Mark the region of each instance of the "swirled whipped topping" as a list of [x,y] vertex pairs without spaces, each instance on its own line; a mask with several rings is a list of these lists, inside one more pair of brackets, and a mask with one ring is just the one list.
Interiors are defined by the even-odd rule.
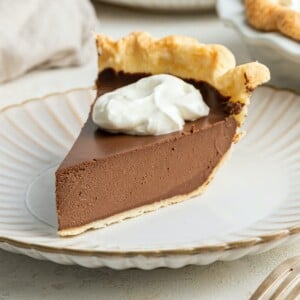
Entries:
[[209,108],[204,101],[200,92],[192,85],[174,76],[165,74],[148,76],[141,79],[136,82],[107,93],[99,97],[95,103],[92,114],[93,120],[100,128],[113,133],[123,133],[131,135],[160,135],[182,130],[186,121],[193,121],[209,114]]

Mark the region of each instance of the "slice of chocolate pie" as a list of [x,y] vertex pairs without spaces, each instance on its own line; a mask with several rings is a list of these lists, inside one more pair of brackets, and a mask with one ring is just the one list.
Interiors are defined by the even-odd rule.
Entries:
[[[234,58],[230,51],[220,45],[204,45],[191,38],[180,36],[171,36],[157,40],[145,33],[133,33],[117,42],[99,34],[96,40],[99,54],[99,72],[97,82],[97,102],[78,138],[56,173],[56,203],[60,236],[76,235],[93,228],[101,228],[120,221],[182,201],[203,192],[213,177],[214,173],[224,160],[233,144],[241,135],[240,128],[246,117],[250,94],[257,86],[269,80],[269,70],[264,66],[255,62],[236,67]],[[201,96],[209,111],[204,117],[192,117],[179,128],[163,134],[159,133],[159,127],[166,128],[165,124],[173,125],[172,116],[175,121],[189,110],[191,116],[199,107],[186,108],[190,103],[190,92],[193,88]],[[100,118],[101,124],[110,124],[106,127],[95,123],[95,110],[99,102],[102,106],[107,99],[100,98],[105,95],[118,100],[119,107],[105,115],[103,107],[99,110],[102,114]],[[169,74],[157,77],[170,83],[164,90],[159,86],[160,97],[154,99],[150,93],[157,74]],[[129,96],[138,94],[134,89],[138,85],[142,102],[131,102],[126,107],[122,106]],[[169,75],[184,80],[182,89],[176,85]],[[176,107],[170,106],[166,101],[170,92]],[[156,106],[149,106],[147,100],[150,96]],[[189,96],[185,97],[179,93],[187,91]],[[108,102],[107,107],[115,107],[112,102]],[[147,116],[148,112],[160,117]],[[135,109],[141,103],[143,108]],[[163,113],[159,116],[157,107]],[[128,122],[135,125],[128,127]],[[143,114],[144,120],[139,119]]]

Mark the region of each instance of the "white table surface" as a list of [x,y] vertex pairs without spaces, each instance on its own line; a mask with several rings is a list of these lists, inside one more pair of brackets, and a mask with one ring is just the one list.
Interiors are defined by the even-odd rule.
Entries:
[[[300,253],[300,241],[259,255],[248,257],[232,262],[218,262],[208,266],[189,266],[178,270],[160,269],[149,271],[136,270],[116,271],[105,268],[88,270],[78,266],[63,266],[48,262],[34,260],[24,256],[7,253],[0,249],[0,299],[128,299],[247,299],[267,274],[278,264],[286,258]],[[247,50],[235,32],[223,25],[214,14],[199,14],[201,13],[179,15],[150,13],[101,5],[97,5],[97,10],[100,20],[100,24],[97,30],[117,38],[132,31],[139,30],[147,31],[156,36],[161,36],[174,33],[192,36],[206,43],[222,43],[231,49],[236,56],[239,63],[249,61]],[[83,67],[60,70],[34,71],[16,80],[0,86],[0,108],[15,103],[49,93],[66,90],[75,87],[92,85],[96,75],[96,57],[91,57],[91,63]]]

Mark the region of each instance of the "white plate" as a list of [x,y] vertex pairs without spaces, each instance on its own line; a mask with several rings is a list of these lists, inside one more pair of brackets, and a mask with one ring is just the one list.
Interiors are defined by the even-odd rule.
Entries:
[[215,4],[215,0],[149,0],[145,1],[137,0],[97,0],[103,2],[125,6],[136,8],[148,9],[150,10],[179,11],[200,10],[205,10],[213,8]]
[[133,267],[148,269],[164,266],[175,268],[190,264],[208,264],[218,260],[233,260],[248,254],[252,254],[268,250],[289,240],[298,238],[300,231],[300,95],[263,86],[254,93],[247,123],[248,134],[234,149],[232,157],[220,171],[204,195],[164,209],[99,230],[91,231],[73,238],[58,238],[56,231],[56,220],[54,200],[54,170],[70,148],[88,114],[89,105],[94,96],[91,90],[81,89],[28,101],[23,104],[7,108],[0,113],[0,247],[7,250],[28,255],[40,259],[45,259],[64,264],[77,264],[88,267],[106,266],[118,269]]

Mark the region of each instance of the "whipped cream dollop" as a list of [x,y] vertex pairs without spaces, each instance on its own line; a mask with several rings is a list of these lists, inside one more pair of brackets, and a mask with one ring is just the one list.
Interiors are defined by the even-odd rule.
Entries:
[[279,3],[284,6],[285,6],[290,9],[294,10],[298,12],[300,12],[300,0],[279,0]]
[[123,133],[133,135],[160,135],[182,130],[186,121],[193,121],[209,114],[209,108],[204,101],[200,92],[192,85],[174,76],[165,74],[148,76],[141,79],[136,82],[107,93],[99,97],[95,102],[92,115],[94,122],[101,128],[107,131],[115,133]]

